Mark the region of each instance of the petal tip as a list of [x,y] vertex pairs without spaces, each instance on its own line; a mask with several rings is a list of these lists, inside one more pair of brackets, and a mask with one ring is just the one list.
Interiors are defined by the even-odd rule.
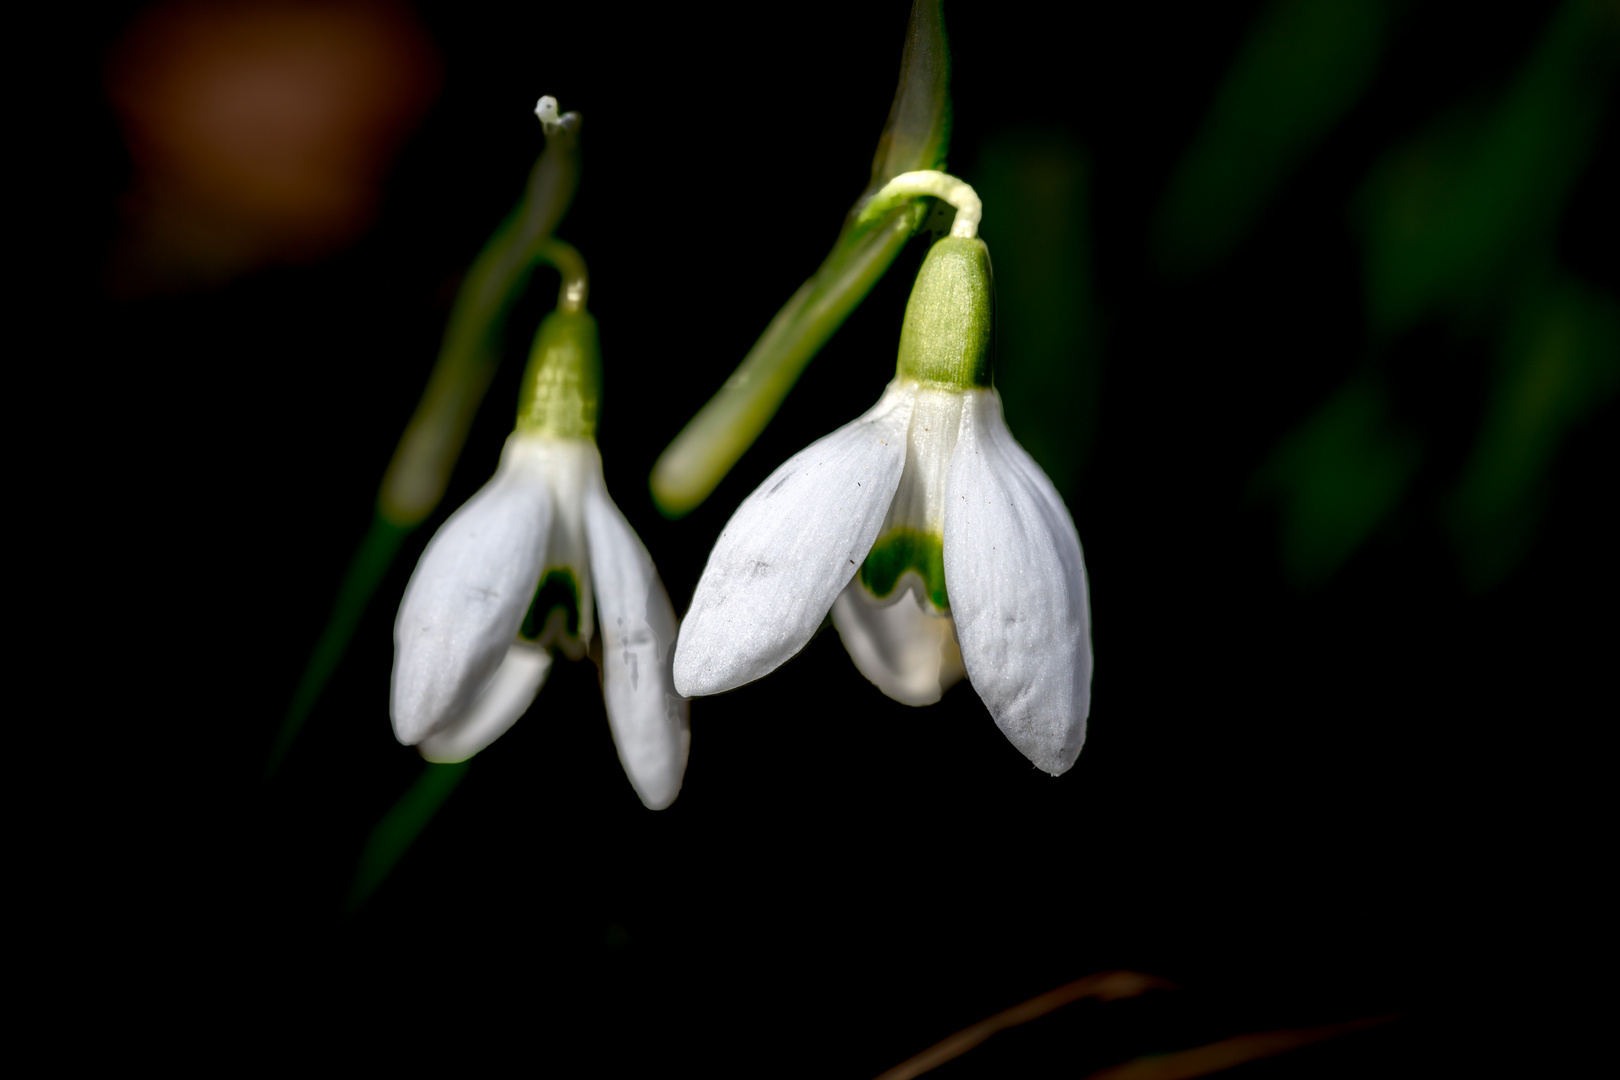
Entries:
[[1035,766],[1054,778],[1062,775],[1072,768],[1078,759],[1080,748],[1076,747],[1071,751],[1061,751],[1055,755],[1045,755],[1030,758]]
[[436,743],[429,741],[417,746],[417,750],[422,759],[431,764],[457,764],[469,760],[477,752],[467,753],[444,752],[436,749]]
[[681,785],[677,784],[671,789],[661,791],[645,790],[639,786],[635,787],[636,793],[646,809],[653,811],[660,811],[666,809],[674,803],[678,797]]
[[775,669],[776,663],[757,673],[737,671],[740,665],[726,653],[722,652],[717,655],[711,650],[689,646],[684,649],[678,640],[672,664],[672,676],[675,692],[685,699],[708,696],[732,690]]

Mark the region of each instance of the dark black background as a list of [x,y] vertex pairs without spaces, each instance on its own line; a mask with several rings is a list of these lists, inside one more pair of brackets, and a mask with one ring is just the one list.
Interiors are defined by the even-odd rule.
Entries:
[[[881,697],[827,632],[769,679],[692,706],[693,754],[679,802],[657,815],[640,807],[614,755],[592,666],[560,664],[528,717],[486,753],[372,902],[352,918],[342,911],[359,846],[421,767],[388,729],[393,608],[431,528],[488,478],[507,430],[527,335],[554,296],[543,274],[513,321],[513,344],[437,516],[410,538],[334,683],[272,786],[260,779],[271,740],[435,352],[459,273],[515,198],[542,138],[530,110],[540,92],[585,115],[583,186],[560,232],[588,258],[607,374],[600,439],[609,487],[653,553],[679,612],[728,513],[784,457],[867,408],[887,380],[919,240],[813,363],[771,428],[701,510],[676,523],[657,515],[644,482],[652,461],[824,255],[866,174],[894,85],[907,8],[863,3],[718,8],[438,4],[418,8],[445,66],[442,92],[392,168],[376,226],[336,256],[173,297],[93,301],[81,323],[84,370],[116,369],[135,408],[114,555],[151,568],[128,585],[145,626],[125,625],[138,701],[114,704],[109,736],[135,794],[102,820],[84,917],[114,927],[130,979],[169,970],[263,1048],[321,1029],[352,1034],[371,1049],[443,1044],[470,1054],[512,1036],[528,1064],[607,1074],[638,1069],[870,1076],[988,1013],[1090,972],[1125,966],[1177,980],[1186,990],[1131,1003],[1075,1006],[959,1060],[941,1075],[1009,1075],[1045,1064],[1073,1073],[1246,1030],[1410,1011],[1402,1023],[1249,1070],[1251,1075],[1397,1075],[1558,1051],[1578,997],[1565,979],[1592,957],[1599,732],[1612,653],[1614,404],[1573,434],[1548,481],[1548,515],[1526,561],[1492,591],[1465,589],[1430,499],[1465,456],[1484,394],[1485,349],[1421,326],[1394,346],[1395,386],[1439,449],[1396,518],[1322,588],[1301,592],[1278,569],[1276,516],[1244,495],[1276,441],[1356,368],[1363,351],[1359,256],[1345,210],[1375,157],[1444,106],[1497,92],[1526,55],[1549,10],[1419,2],[1405,8],[1377,81],[1220,271],[1168,285],[1151,270],[1146,237],[1167,178],[1258,7],[1252,4],[1080,5],[1061,16],[1011,4],[948,4],[955,112],[950,168],[972,182],[987,143],[1011,130],[1059,131],[1087,152],[1101,364],[1096,429],[1066,494],[1086,550],[1097,662],[1089,741],[1075,768],[1056,781],[1034,770],[1001,736],[966,682],[921,711]],[[85,95],[84,214],[69,229],[81,251],[110,245],[129,168],[110,108]],[[1597,236],[1619,180],[1611,136],[1579,184],[1559,244],[1578,271],[1614,282]],[[99,10],[79,61],[88,79],[134,8]]]

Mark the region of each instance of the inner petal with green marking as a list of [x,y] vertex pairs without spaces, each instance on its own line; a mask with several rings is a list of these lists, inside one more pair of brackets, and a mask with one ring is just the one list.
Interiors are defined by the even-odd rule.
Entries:
[[936,614],[949,612],[943,553],[945,487],[951,458],[959,434],[964,397],[959,390],[919,382],[907,437],[906,458],[899,484],[876,543],[859,569],[859,581],[875,600],[896,599],[913,588]]
[[936,611],[945,612],[949,610],[943,563],[943,540],[940,535],[902,527],[880,538],[860,568],[859,575],[862,583],[876,599],[890,598],[906,571],[913,571],[921,581],[926,597]]
[[585,645],[580,636],[580,591],[577,575],[569,568],[549,568],[543,575],[537,591],[518,633],[519,638],[547,647],[558,647],[572,657],[576,653],[583,655]]

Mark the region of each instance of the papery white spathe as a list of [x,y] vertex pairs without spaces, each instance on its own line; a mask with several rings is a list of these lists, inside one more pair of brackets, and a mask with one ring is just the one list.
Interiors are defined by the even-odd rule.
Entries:
[[546,570],[566,569],[577,582],[577,648],[589,642],[598,624],[602,634],[601,661],[606,711],[621,761],[642,802],[655,810],[669,805],[678,793],[689,749],[688,703],[673,689],[670,654],[677,634],[673,608],[646,550],[605,489],[599,452],[593,441],[516,432],[508,438],[496,476],[448,519],[426,548],[406,590],[396,622],[391,708],[396,736],[432,762],[463,761],[489,745],[527,712],[550,668],[554,633],[532,642],[518,633]]
[[[829,611],[862,673],[892,697],[914,704],[928,703],[965,672],[1005,736],[1038,767],[1057,776],[1072,766],[1084,742],[1092,667],[1086,575],[1077,531],[1055,487],[1008,431],[995,389],[946,387],[897,378],[869,412],[806,448],[780,467],[739,507],[715,544],[680,632],[674,667],[675,686],[692,697],[729,690],[767,674],[803,648]],[[855,577],[875,544],[896,523],[941,527],[949,614],[930,612],[915,574],[876,604]]]

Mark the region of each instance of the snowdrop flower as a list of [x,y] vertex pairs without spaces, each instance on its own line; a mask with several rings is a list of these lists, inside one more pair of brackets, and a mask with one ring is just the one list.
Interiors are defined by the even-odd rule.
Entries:
[[658,810],[672,803],[679,790],[689,747],[688,704],[673,689],[670,666],[677,625],[670,601],[644,546],[607,493],[595,437],[601,374],[596,323],[584,309],[583,265],[572,296],[566,272],[562,304],[541,325],[524,382],[516,431],[507,439],[495,477],[444,523],[425,551],[407,587],[396,622],[391,708],[396,737],[434,763],[463,761],[492,743],[527,711],[550,670],[554,649],[575,660],[585,655],[598,631],[606,712],[622,764],[643,804]]
[[688,697],[723,692],[764,676],[800,651],[829,613],[858,669],[891,698],[913,705],[933,703],[965,673],[1002,731],[1036,766],[1056,776],[1072,766],[1084,741],[1092,667],[1086,575],[1076,528],[1051,481],[1011,436],[990,378],[992,278],[987,248],[975,235],[979,200],[930,183],[961,209],[953,235],[936,242],[924,261],[906,310],[895,377],[873,409],[789,459],[741,504],[715,544],[680,632],[674,667],[675,686]]

